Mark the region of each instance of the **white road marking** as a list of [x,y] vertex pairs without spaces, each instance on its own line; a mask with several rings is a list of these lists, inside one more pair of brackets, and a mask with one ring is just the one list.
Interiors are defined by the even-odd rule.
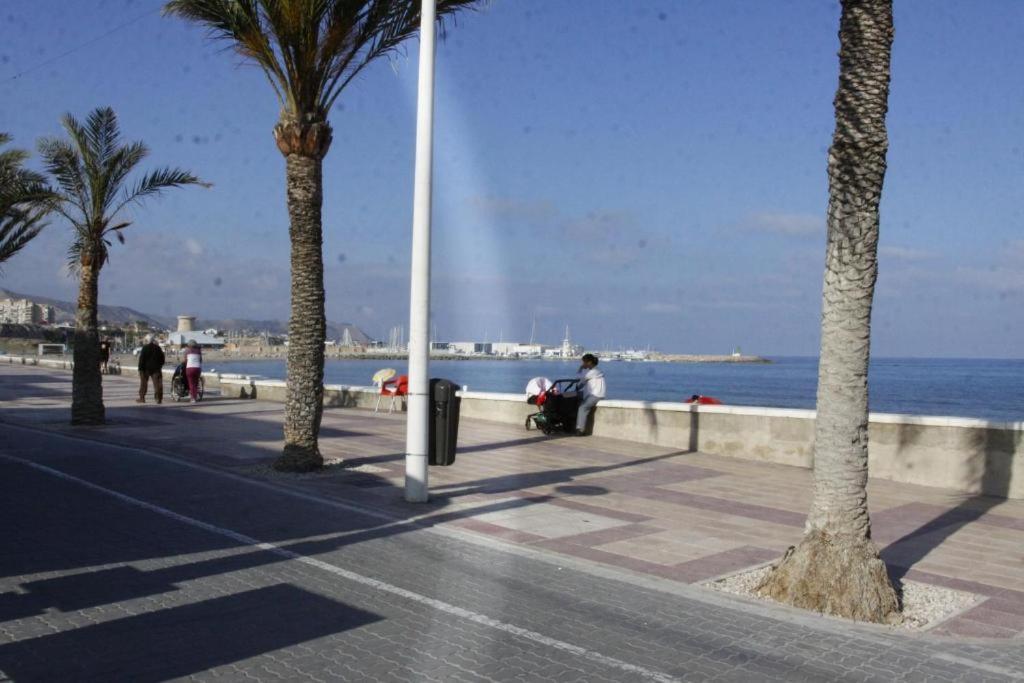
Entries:
[[669,675],[621,660],[505,622],[382,581],[353,572],[317,559],[299,554],[271,543],[263,542],[235,531],[193,518],[99,485],[38,463],[1,453],[0,459],[20,464],[73,483],[180,522],[233,540],[319,569],[353,582],[384,592],[390,593],[445,613],[525,639],[558,650],[578,656],[588,661],[664,683],[672,683],[678,680]]

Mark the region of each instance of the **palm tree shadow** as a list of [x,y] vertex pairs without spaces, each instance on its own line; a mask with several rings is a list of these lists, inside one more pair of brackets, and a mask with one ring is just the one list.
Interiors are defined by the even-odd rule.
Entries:
[[913,567],[963,527],[982,518],[992,509],[1003,503],[1004,499],[991,496],[973,496],[961,502],[957,507],[948,510],[931,520],[887,545],[881,553],[882,559],[886,562],[891,580],[897,585]]
[[[1011,438],[995,429],[980,430],[976,442],[969,445],[974,454],[974,467],[967,477],[969,485],[987,493],[972,496],[887,545],[880,553],[888,568],[890,577],[897,587],[911,569],[963,527],[982,518],[993,509],[1005,502],[1008,496],[1015,446]],[[898,437],[898,451],[915,441],[920,430],[912,425],[902,425]]]
[[[579,477],[592,474],[607,472],[646,464],[690,453],[682,450],[606,465],[595,465],[555,470],[543,470],[531,472],[517,473],[438,487],[434,489],[436,493],[430,499],[445,504],[455,498],[479,493],[494,494],[520,491],[534,487],[555,484],[564,484],[575,481]],[[502,444],[490,444],[488,448],[493,448]],[[514,444],[518,442],[506,442]]]

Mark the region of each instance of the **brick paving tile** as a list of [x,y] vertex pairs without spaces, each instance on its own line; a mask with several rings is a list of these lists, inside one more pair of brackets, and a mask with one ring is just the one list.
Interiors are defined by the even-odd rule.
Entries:
[[545,537],[529,533],[521,530],[511,529],[483,521],[470,518],[466,519],[456,520],[450,524],[458,527],[502,539],[519,543],[531,543],[545,540]]
[[940,635],[965,636],[981,638],[1012,638],[1019,632],[1015,629],[1006,628],[961,617],[957,617],[950,620],[933,630],[933,633]]
[[682,506],[716,511],[731,515],[792,526],[802,526],[806,519],[806,515],[775,508],[750,504],[739,501],[725,499],[656,487],[636,491],[635,495],[645,498],[668,502]]
[[998,602],[994,605],[990,603],[994,602],[990,600],[958,616],[962,618],[1017,631],[1024,630],[1024,614],[1016,614],[998,609]]
[[558,537],[559,541],[585,546],[597,546],[615,542],[629,540],[651,534],[664,532],[661,528],[637,523],[565,536]]
[[717,576],[738,571],[762,563],[777,559],[781,556],[781,552],[753,546],[742,546],[694,560],[676,565],[675,569],[690,582],[699,582]]
[[628,512],[605,507],[602,505],[589,504],[566,498],[562,498],[549,501],[553,505],[583,512],[588,512],[628,522],[644,522],[652,520],[650,516],[633,512]]

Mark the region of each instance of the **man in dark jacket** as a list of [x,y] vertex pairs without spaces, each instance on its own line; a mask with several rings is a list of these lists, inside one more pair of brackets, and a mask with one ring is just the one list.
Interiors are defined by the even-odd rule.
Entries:
[[165,362],[165,355],[161,348],[151,335],[147,335],[145,344],[139,354],[138,368],[140,380],[139,398],[135,402],[144,404],[148,386],[148,380],[152,378],[156,403],[162,403],[163,392],[162,387],[162,369]]
[[105,338],[100,341],[99,349],[100,363],[100,368],[101,374],[107,374],[108,370],[108,365],[110,356],[111,346],[109,338]]

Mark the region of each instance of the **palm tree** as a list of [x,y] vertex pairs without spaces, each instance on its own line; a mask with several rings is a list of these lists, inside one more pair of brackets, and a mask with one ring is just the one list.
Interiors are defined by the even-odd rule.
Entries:
[[[400,44],[419,30],[421,0],[170,0],[164,12],[207,27],[214,37],[229,41],[240,55],[262,68],[281,106],[280,118],[272,131],[278,148],[286,160],[286,184],[291,246],[291,295],[283,453],[273,465],[281,471],[308,471],[323,466],[317,442],[322,413],[325,330],[321,211],[322,201],[322,161],[333,139],[328,114],[342,92],[369,63],[398,49]],[[438,21],[477,0],[437,0]]]
[[[23,164],[29,153],[19,149],[0,150],[0,263],[4,262],[20,250],[44,228],[43,220],[52,207],[52,194],[45,185],[44,177],[25,168]],[[0,133],[0,148],[12,140],[7,133]]]
[[882,622],[894,617],[898,610],[897,596],[871,536],[866,489],[868,470],[868,374],[871,312],[877,269],[877,246],[879,235],[879,205],[886,167],[887,138],[886,121],[893,33],[892,0],[842,0],[839,86],[834,100],[836,127],[827,162],[830,192],[815,436],[813,501],[802,540],[786,554],[760,587],[761,592],[796,606],[859,620]]
[[56,211],[66,219],[73,229],[73,240],[68,252],[69,265],[80,278],[74,338],[74,361],[71,424],[100,424],[105,418],[99,362],[99,341],[97,325],[98,280],[101,269],[108,259],[113,238],[124,243],[123,231],[132,224],[123,217],[124,210],[171,187],[203,183],[191,173],[179,169],[163,168],[148,172],[130,186],[125,183],[130,173],[150,152],[143,142],[123,143],[116,116],[111,108],[98,108],[89,115],[84,125],[68,114],[61,120],[69,139],[42,139],[38,145],[46,167],[56,185],[58,203]]

